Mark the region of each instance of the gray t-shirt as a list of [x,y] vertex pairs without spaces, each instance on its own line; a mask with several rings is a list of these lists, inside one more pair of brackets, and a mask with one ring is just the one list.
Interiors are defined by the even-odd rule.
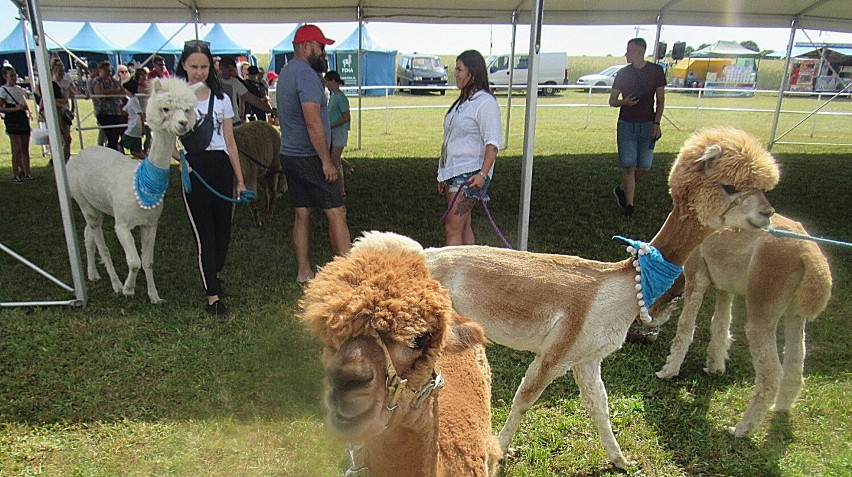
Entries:
[[282,70],[277,83],[276,103],[282,134],[281,155],[296,157],[314,156],[318,155],[311,143],[301,105],[302,102],[319,103],[321,115],[326,135],[327,147],[330,147],[330,124],[327,106],[327,97],[318,73],[312,69],[306,61],[294,57]]

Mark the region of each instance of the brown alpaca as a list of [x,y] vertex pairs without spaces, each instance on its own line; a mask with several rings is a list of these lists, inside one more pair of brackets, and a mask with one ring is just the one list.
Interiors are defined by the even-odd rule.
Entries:
[[[678,321],[677,332],[665,365],[656,375],[662,379],[677,376],[694,334],[696,318],[706,291],[713,287],[716,291],[715,311],[711,321],[711,335],[705,372],[723,374],[730,344],[731,307],[734,295],[745,296],[747,310],[746,333],[756,375],[755,387],[748,407],[739,423],[731,430],[738,438],[750,434],[760,423],[773,404],[776,411],[787,411],[793,406],[803,386],[803,369],[805,354],[805,326],[807,321],[815,319],[825,308],[831,295],[832,281],[828,261],[814,242],[790,238],[778,238],[762,230],[725,229],[711,234],[690,256],[684,268],[685,286],[683,310]],[[772,227],[807,235],[801,224],[776,214],[772,218]],[[778,356],[776,337],[778,324],[781,319],[785,321],[784,367]],[[671,313],[665,312],[659,314],[659,326],[667,321]],[[675,293],[684,290],[680,282],[673,287]]]
[[[613,434],[609,417],[607,396],[601,376],[601,360],[622,346],[629,327],[639,313],[634,279],[636,274],[632,258],[616,263],[604,263],[572,256],[532,253],[480,246],[458,246],[425,250],[426,262],[431,274],[448,288],[456,311],[482,324],[489,339],[514,349],[533,351],[536,355],[517,391],[507,420],[499,435],[501,450],[506,452],[524,414],[553,380],[572,370],[587,409],[595,423],[609,459],[620,468],[630,465]],[[669,185],[674,209],[652,242],[668,261],[680,266],[711,230],[729,226],[759,228],[767,225],[774,211],[762,193],[776,186],[780,175],[775,160],[752,136],[731,127],[703,131],[690,137],[681,149],[669,175]]]
[[[257,190],[259,199],[260,192],[264,195],[266,208],[269,217],[273,218],[276,195],[286,190],[286,179],[280,169],[279,153],[281,138],[279,131],[266,121],[251,121],[234,128],[233,132],[238,151],[245,184],[248,190]],[[257,201],[252,201],[249,206],[256,227],[262,227],[262,220],[257,207]]]
[[[409,239],[368,234],[358,241],[347,256],[338,257],[322,268],[306,288],[301,304],[301,317],[307,328],[325,344],[322,359],[326,378],[325,403],[328,409],[328,423],[333,433],[344,440],[364,444],[352,470],[365,467],[370,476],[417,476],[495,476],[501,454],[491,427],[491,378],[483,346],[486,341],[481,326],[462,318],[453,310],[448,293],[427,271],[420,246]],[[433,385],[442,378],[446,384],[439,390]],[[405,381],[395,387],[395,375]]]

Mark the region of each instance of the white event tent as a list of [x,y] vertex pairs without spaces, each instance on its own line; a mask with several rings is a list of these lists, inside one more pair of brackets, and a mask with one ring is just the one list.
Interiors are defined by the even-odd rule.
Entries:
[[[753,0],[736,2],[696,0],[546,0],[467,0],[433,0],[426,2],[406,0],[246,0],[239,2],[224,0],[141,0],[131,3],[112,0],[12,0],[32,23],[38,44],[37,64],[39,72],[47,72],[47,52],[40,38],[44,38],[42,21],[141,22],[193,22],[197,25],[203,23],[273,23],[354,21],[393,22],[482,24],[513,24],[512,52],[514,49],[515,26],[519,23],[530,25],[530,57],[529,78],[537,78],[542,24],[575,25],[623,25],[652,24],[657,26],[654,51],[663,25],[762,27],[788,28],[790,32],[784,85],[796,29],[814,29],[852,33],[852,11],[848,0]],[[527,247],[535,122],[536,97],[531,88],[526,96],[525,123],[520,206],[518,228],[518,247],[523,250]],[[61,160],[55,170],[76,299],[68,302],[38,303],[85,305],[86,297],[76,232],[72,221],[64,168]],[[783,92],[782,88],[779,92],[769,147],[774,141]],[[60,138],[52,131],[50,140],[53,157],[60,157]],[[46,107],[48,122],[54,126],[58,124],[54,108]],[[52,103],[52,93],[48,87],[46,98]]]

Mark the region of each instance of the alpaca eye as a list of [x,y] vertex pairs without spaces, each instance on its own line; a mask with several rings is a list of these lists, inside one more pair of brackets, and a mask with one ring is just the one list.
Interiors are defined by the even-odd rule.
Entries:
[[413,338],[412,343],[412,349],[422,349],[430,342],[432,337],[431,333],[424,333]]
[[169,113],[170,111],[170,109],[168,108],[162,108],[163,113]]
[[737,193],[738,193],[738,191],[736,187],[732,185],[730,185],[722,184],[721,186],[725,193],[729,195],[733,195]]

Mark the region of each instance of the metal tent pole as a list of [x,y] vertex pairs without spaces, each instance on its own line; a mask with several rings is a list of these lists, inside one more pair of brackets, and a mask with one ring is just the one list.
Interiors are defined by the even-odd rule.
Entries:
[[522,250],[527,250],[528,244],[531,187],[533,167],[538,84],[537,83],[541,44],[541,36],[543,9],[543,0],[534,0],[530,33],[529,66],[527,78],[527,86],[523,156],[522,160],[521,193],[518,229],[518,238],[517,249]]
[[790,34],[787,47],[785,64],[781,82],[778,93],[768,145],[768,150],[771,150],[775,142],[779,117],[783,99],[784,88],[789,80],[789,69],[791,61],[792,50],[798,23],[798,19],[796,16],[791,22]]
[[357,8],[358,28],[359,41],[358,46],[358,58],[357,63],[358,69],[357,76],[358,98],[358,149],[360,150],[362,146],[362,133],[363,129],[362,112],[362,99],[363,95],[362,86],[363,65],[362,61],[363,35],[363,10],[360,4]]
[[514,74],[514,55],[516,43],[517,17],[517,10],[512,12],[512,31],[510,53],[509,59],[510,63],[509,74],[509,87],[507,95],[507,107],[505,131],[504,136],[503,149],[508,148],[509,140],[510,123],[512,102],[512,89]]
[[30,88],[32,93],[36,93],[35,73],[32,58],[32,47],[29,43],[29,39],[27,33],[26,21],[23,14],[20,15],[20,21],[26,53],[26,58],[29,76]]

